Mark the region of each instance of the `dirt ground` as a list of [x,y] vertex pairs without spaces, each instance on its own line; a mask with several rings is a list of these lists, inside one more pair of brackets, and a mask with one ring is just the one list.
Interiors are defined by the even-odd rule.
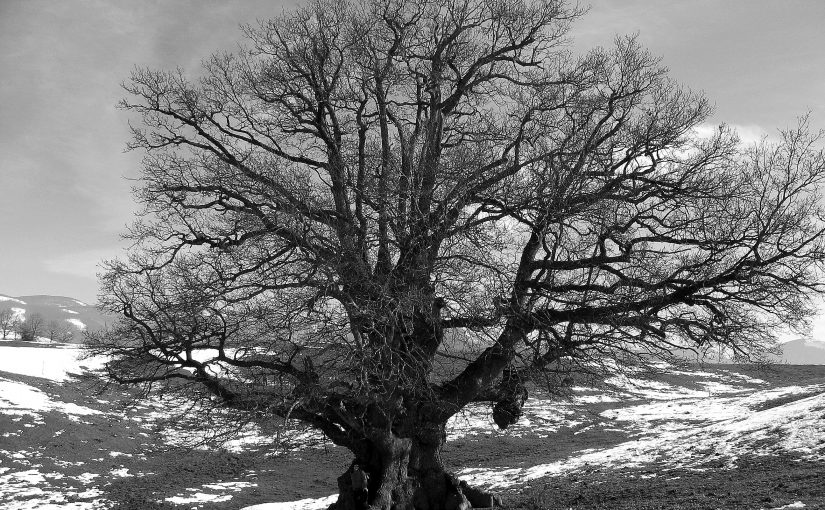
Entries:
[[602,510],[703,510],[707,509],[748,510],[776,508],[802,501],[808,509],[825,509],[825,464],[800,460],[792,456],[752,457],[738,460],[736,469],[726,469],[711,461],[700,470],[657,470],[655,466],[637,470],[592,472],[546,479],[509,497],[510,508],[528,510],[568,508]]
[[[91,393],[88,379],[62,384],[43,379],[0,372],[3,379],[23,382],[48,394],[51,398],[95,409],[100,413],[73,417],[53,410],[38,416],[0,413],[0,469],[0,474],[35,469],[46,475],[42,487],[64,496],[65,503],[103,498],[111,508],[122,510],[191,509],[233,510],[255,504],[323,497],[336,492],[336,478],[349,464],[349,454],[340,448],[317,446],[290,453],[271,447],[252,447],[238,454],[219,449],[170,448],[163,432],[145,422],[146,409],[119,409],[116,403],[130,396],[124,389],[113,389],[103,396]],[[790,455],[740,457],[732,466],[711,457],[703,465],[689,469],[672,469],[658,464],[629,469],[595,468],[535,480],[501,491],[509,508],[524,510],[571,508],[617,510],[644,509],[768,509],[803,501],[808,509],[825,508],[825,464]],[[448,443],[442,457],[452,471],[470,466],[490,469],[525,466],[565,459],[578,450],[609,447],[628,440],[627,433],[596,427],[587,430],[561,429],[550,437],[465,437]],[[825,367],[785,367],[758,374],[772,385],[817,383],[825,381]],[[198,491],[216,496],[210,501],[170,502],[168,498],[191,496]],[[21,509],[27,500],[36,501],[37,491],[15,495],[13,502]],[[610,404],[598,404],[594,413]],[[221,494],[231,495],[231,499],[221,500]]]

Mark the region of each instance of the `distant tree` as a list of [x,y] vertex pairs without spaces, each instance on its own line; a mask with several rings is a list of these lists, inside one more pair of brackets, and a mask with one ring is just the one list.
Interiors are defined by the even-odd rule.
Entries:
[[9,333],[14,332],[16,324],[16,314],[11,308],[5,307],[7,308],[0,308],[0,331],[3,339],[7,339]]
[[52,342],[56,342],[60,331],[61,326],[59,322],[55,320],[50,320],[45,326],[45,333],[47,338]]
[[74,335],[74,331],[72,327],[68,325],[65,321],[52,320],[48,322],[45,328],[46,337],[53,342],[66,342],[71,340]]
[[36,341],[39,336],[45,331],[45,321],[41,314],[37,313],[33,313],[31,314],[27,314],[24,320],[19,323],[18,332],[20,339],[26,341]]
[[[130,147],[147,151],[138,198],[145,209],[129,235],[136,243],[125,261],[111,261],[102,280],[104,306],[124,316],[116,330],[94,337],[95,349],[112,357],[106,368],[114,380],[198,398],[203,410],[219,404],[241,418],[302,421],[348,449],[367,476],[370,509],[444,508],[463,492],[474,506],[490,506],[490,496],[460,484],[445,471],[441,456],[447,420],[473,402],[490,402],[495,423],[504,428],[517,421],[533,380],[557,389],[560,374],[576,366],[607,373],[627,363],[644,363],[678,349],[722,345],[732,353],[756,357],[773,342],[775,325],[803,326],[813,310],[807,292],[819,290],[824,250],[820,188],[825,180],[825,157],[804,120],[778,142],[743,147],[727,127],[703,139],[694,130],[711,111],[705,99],[676,85],[659,62],[630,38],[574,58],[563,45],[569,24],[580,13],[556,0],[450,0],[335,2],[321,0],[246,31],[251,46],[237,55],[217,54],[205,63],[204,77],[192,82],[179,72],[135,71],[122,107],[144,117]],[[339,478],[338,510],[354,508],[352,467]]]
[[57,341],[65,343],[71,342],[74,338],[76,330],[75,328],[65,323],[61,323],[56,336]]

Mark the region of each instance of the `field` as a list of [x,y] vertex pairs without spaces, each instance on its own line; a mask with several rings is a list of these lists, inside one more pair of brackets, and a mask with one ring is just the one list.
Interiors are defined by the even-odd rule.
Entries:
[[[714,509],[825,508],[825,411],[825,366],[778,365],[766,370],[718,365],[669,369],[650,380],[634,374],[612,377],[608,386],[596,388],[574,380],[569,398],[551,398],[535,391],[520,422],[504,433],[495,429],[485,407],[472,408],[452,421],[443,460],[465,480],[502,492],[509,508],[656,509]],[[183,426],[161,426],[170,415],[170,403],[156,400],[126,407],[130,394],[120,387],[100,393],[94,377],[83,373],[100,368],[101,360],[79,360],[76,346],[33,345],[0,341],[0,507],[9,510],[61,508],[66,509],[304,509],[324,508],[334,500],[335,479],[348,465],[349,454],[308,434],[279,435],[250,425],[223,449],[197,446],[202,437]]]

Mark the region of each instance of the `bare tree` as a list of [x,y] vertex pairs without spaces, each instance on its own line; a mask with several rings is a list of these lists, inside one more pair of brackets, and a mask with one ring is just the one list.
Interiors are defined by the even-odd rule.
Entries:
[[7,339],[9,333],[15,332],[16,326],[16,313],[10,308],[6,307],[4,308],[0,308],[0,331],[3,339]]
[[56,342],[61,328],[61,324],[56,320],[50,320],[45,326],[45,333],[47,338],[52,342]]
[[18,323],[18,332],[20,339],[27,341],[36,341],[39,335],[44,332],[45,326],[45,321],[41,314],[37,313],[26,314],[25,319]]
[[[349,449],[368,475],[370,508],[445,508],[447,500],[466,497],[475,506],[490,506],[490,496],[459,483],[444,470],[441,458],[447,420],[472,402],[490,402],[497,425],[507,427],[518,419],[532,380],[554,384],[553,373],[574,365],[641,363],[676,349],[721,344],[732,352],[755,357],[772,343],[775,325],[803,326],[812,309],[807,293],[822,290],[815,274],[824,262],[819,188],[825,178],[825,159],[804,119],[778,143],[743,147],[726,127],[703,139],[693,130],[709,113],[708,101],[669,80],[665,69],[632,38],[618,38],[614,46],[574,58],[563,45],[569,24],[581,13],[557,0],[500,2],[447,0],[336,2],[319,1],[245,31],[250,46],[236,55],[213,55],[198,82],[177,73],[139,69],[125,87],[131,96],[120,106],[143,117],[130,147],[146,151],[143,181],[135,195],[145,209],[129,235],[136,244],[125,261],[111,261],[102,280],[105,306],[125,317],[116,330],[96,337],[96,348],[114,357],[107,370],[116,381],[182,393],[259,420],[298,420],[321,430],[330,441]],[[354,509],[351,468],[339,478],[338,509]]]
[[48,322],[45,328],[45,332],[50,341],[55,342],[68,342],[73,338],[74,334],[73,328],[68,325],[65,321],[52,320]]
[[62,322],[56,335],[57,341],[65,343],[71,342],[74,339],[77,329]]

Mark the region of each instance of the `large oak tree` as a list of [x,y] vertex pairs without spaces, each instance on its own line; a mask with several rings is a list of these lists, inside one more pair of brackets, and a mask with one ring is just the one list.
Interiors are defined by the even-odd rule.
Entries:
[[[447,508],[456,497],[456,480],[444,471],[440,454],[447,420],[472,402],[491,402],[495,422],[503,428],[517,420],[531,381],[566,364],[647,358],[676,349],[721,345],[731,352],[756,355],[771,342],[776,325],[801,326],[812,312],[808,294],[819,289],[817,274],[824,258],[819,190],[825,175],[825,160],[804,120],[778,142],[743,146],[729,129],[696,130],[710,112],[707,100],[671,81],[665,68],[631,38],[618,38],[614,46],[574,57],[565,46],[568,27],[582,13],[558,0],[319,0],[246,30],[246,49],[210,57],[197,80],[176,71],[135,70],[121,107],[142,117],[130,146],[147,153],[136,195],[145,210],[128,235],[136,242],[126,260],[110,262],[103,279],[105,306],[124,315],[117,329],[96,339],[96,347],[113,357],[107,370],[116,381],[174,390],[261,420],[297,419],[319,430],[331,441],[348,449],[370,475],[369,500],[373,508]],[[348,472],[340,477],[338,510],[354,507]],[[475,506],[485,505],[484,496],[464,486],[463,490]]]

